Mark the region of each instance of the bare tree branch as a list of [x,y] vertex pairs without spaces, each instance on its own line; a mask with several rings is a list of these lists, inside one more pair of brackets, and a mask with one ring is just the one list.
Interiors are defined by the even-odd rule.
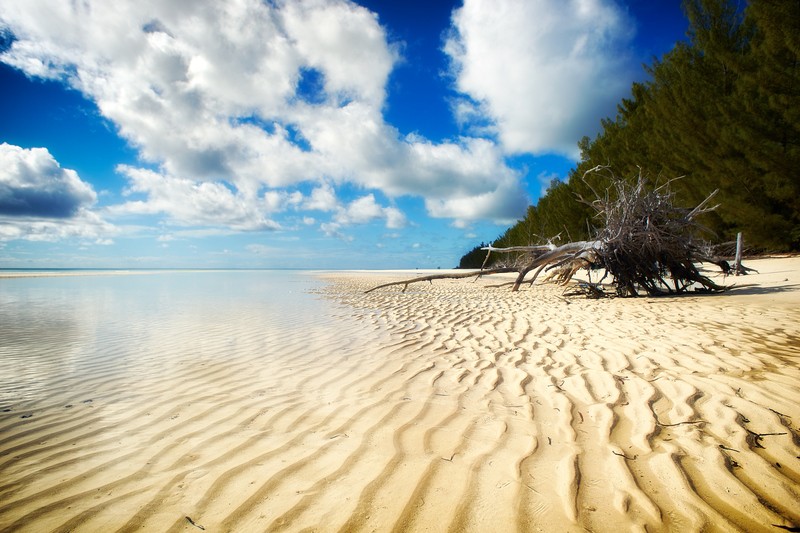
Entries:
[[491,269],[481,270],[477,272],[473,271],[463,273],[437,274],[418,277],[400,281],[385,283],[377,286],[365,291],[365,294],[374,291],[378,289],[392,286],[403,285],[403,288],[401,292],[405,292],[409,284],[426,281],[431,281],[439,279],[460,279],[472,277],[480,278],[483,275],[517,272],[517,269],[513,267],[501,267]]

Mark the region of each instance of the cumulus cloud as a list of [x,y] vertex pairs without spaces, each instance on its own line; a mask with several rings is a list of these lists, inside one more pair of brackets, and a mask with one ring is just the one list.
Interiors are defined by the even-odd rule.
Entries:
[[107,245],[114,242],[109,236],[113,236],[119,233],[119,229],[104,220],[96,213],[89,211],[81,211],[74,217],[59,220],[30,218],[25,219],[0,217],[0,241],[21,240],[53,242],[69,239],[77,239],[86,243]]
[[361,224],[367,223],[377,219],[385,219],[387,228],[392,229],[398,229],[404,227],[406,223],[405,215],[398,209],[394,207],[384,207],[378,204],[373,194],[368,194],[353,201],[345,207],[340,207],[334,217],[334,221],[339,228],[344,225]]
[[327,236],[332,237],[338,238],[347,242],[351,242],[355,239],[351,236],[345,234],[340,231],[341,224],[334,222],[321,223],[320,228]]
[[2,142],[0,146],[0,240],[55,241],[68,238],[76,238],[96,244],[109,244],[113,242],[110,238],[117,230],[89,208],[95,204],[97,196],[91,185],[81,180],[74,170],[62,168],[45,147],[27,149]]
[[[223,182],[196,181],[185,178],[179,178],[152,170],[120,165],[117,170],[127,178],[129,184],[122,193],[131,200],[106,208],[108,214],[117,217],[133,215],[165,215],[172,224],[189,227],[229,228],[238,231],[261,231],[282,229],[279,223],[271,219],[270,215],[288,210],[316,210],[332,213],[331,220],[320,225],[324,232],[332,236],[340,236],[339,228],[383,220],[387,228],[396,229],[406,226],[406,217],[397,207],[379,205],[372,193],[360,197],[348,203],[341,202],[330,183],[324,183],[313,189],[306,197],[299,191],[292,192],[269,190],[259,197],[248,196]],[[304,225],[312,225],[317,221],[312,217],[304,216],[302,220]]]
[[96,102],[102,114],[118,125],[120,134],[138,148],[145,160],[163,165],[168,174],[206,180],[230,179],[239,189],[251,192],[264,184],[279,188],[314,176],[308,171],[320,165],[319,157],[294,142],[291,127],[293,110],[307,105],[297,92],[302,71],[311,67],[321,72],[328,106],[337,107],[348,99],[379,107],[383,104],[383,87],[395,58],[374,15],[364,8],[341,1],[265,2],[258,0],[174,2],[151,1],[110,3],[94,1],[65,3],[58,0],[23,0],[7,2],[0,18],[17,38],[1,59],[31,75],[63,80]]
[[330,183],[324,183],[321,185],[313,189],[309,197],[304,201],[303,206],[306,210],[333,211],[338,207],[339,203],[334,190]]
[[355,4],[340,2],[286,2],[281,12],[287,33],[295,41],[297,51],[306,61],[308,66],[320,69],[324,77],[325,91],[335,96],[338,102],[350,99],[364,100],[380,107],[385,97],[384,90],[385,82],[397,57],[395,50],[387,46],[385,32],[379,24],[376,15]]
[[[0,60],[33,76],[63,81],[83,93],[158,172],[128,168],[122,170],[131,182],[131,192],[145,194],[148,200],[127,202],[118,212],[160,213],[179,224],[230,224],[232,228],[253,229],[274,226],[261,213],[297,208],[299,198],[293,191],[303,183],[319,183],[319,194],[303,199],[309,209],[333,212],[337,207],[323,194],[347,183],[390,196],[409,195],[423,197],[433,209],[430,215],[466,218],[514,217],[522,213],[515,195],[510,195],[508,182],[521,179],[505,163],[502,152],[490,141],[466,138],[437,143],[415,137],[404,137],[383,119],[386,82],[400,56],[373,12],[346,0],[259,0],[168,2],[149,0],[116,2],[43,0],[6,0],[0,17],[0,22],[15,38]],[[393,227],[402,225],[401,213],[394,211],[383,213]],[[189,205],[174,201],[184,192]]]
[[389,229],[401,229],[407,225],[407,220],[404,213],[396,207],[387,207],[383,209],[383,213],[386,218],[386,227]]
[[633,36],[633,23],[614,0],[465,0],[463,7],[455,11],[452,18],[452,30],[444,49],[451,58],[457,89],[465,96],[453,106],[461,119],[470,124],[478,117],[487,118],[508,153],[557,153],[578,158],[577,142],[581,137],[598,129],[600,121],[629,88],[634,66],[625,51]]
[[289,192],[281,190],[272,190],[264,192],[263,196],[263,202],[268,212],[280,212],[293,207],[295,208],[300,205],[303,200],[303,195],[299,191]]
[[515,219],[509,216],[509,205],[512,213],[520,213],[524,212],[528,204],[527,196],[520,191],[518,183],[514,180],[510,179],[498,186],[496,190],[475,196],[467,196],[444,199],[426,199],[425,204],[428,211],[434,217],[455,219],[453,223],[456,227],[465,228],[469,221],[482,218],[489,218],[505,224],[513,223]]
[[125,192],[128,196],[142,194],[146,196],[146,200],[132,200],[120,205],[109,208],[109,212],[115,215],[144,214],[164,214],[169,216],[175,224],[187,226],[223,226],[245,231],[279,229],[279,224],[267,218],[264,213],[269,209],[272,199],[268,196],[263,201],[232,190],[222,182],[201,182],[169,176],[150,170],[122,165],[117,169],[129,179],[129,185]]
[[0,216],[53,218],[57,219],[73,217],[81,210],[89,207],[96,202],[97,196],[90,184],[82,181],[74,170],[61,168],[59,164],[45,148],[26,149],[3,142],[0,146]]

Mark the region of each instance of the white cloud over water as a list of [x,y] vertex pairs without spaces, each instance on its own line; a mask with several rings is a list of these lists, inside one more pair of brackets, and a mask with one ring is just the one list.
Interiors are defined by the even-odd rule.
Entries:
[[[401,134],[383,118],[388,76],[401,57],[374,13],[347,0],[229,0],[197,0],[190,2],[158,0],[119,1],[5,0],[0,23],[15,39],[0,59],[32,76],[64,81],[96,103],[101,114],[115,124],[121,136],[137,149],[147,168],[119,167],[129,184],[126,202],[107,211],[113,215],[133,214],[163,217],[168,223],[184,226],[221,226],[239,230],[277,229],[274,213],[306,207],[331,214],[327,223],[340,226],[382,220],[392,229],[405,225],[405,216],[390,200],[400,195],[422,197],[431,216],[468,220],[484,218],[510,219],[523,213],[526,195],[518,174],[505,164],[502,150],[491,141],[468,137],[441,142]],[[367,194],[344,206],[335,198],[336,190],[347,183],[365,189]],[[318,190],[317,196],[297,197],[299,188],[310,183]],[[380,191],[391,202],[380,206],[371,191]],[[331,190],[334,201],[322,194]]]
[[401,211],[394,207],[383,207],[377,203],[373,194],[369,194],[353,200],[347,207],[340,207],[334,217],[334,221],[340,225],[363,224],[377,219],[381,219],[385,220],[387,229],[398,229],[403,227],[407,224],[405,217]]
[[54,241],[66,238],[78,238],[85,241],[106,244],[110,242],[108,237],[116,232],[115,228],[91,210],[97,199],[97,195],[90,184],[83,181],[74,170],[62,168],[45,147],[28,149],[2,142],[0,146],[0,240],[24,239],[34,241]]
[[61,219],[74,216],[81,210],[89,207],[96,202],[97,196],[91,185],[81,180],[74,170],[62,168],[46,148],[26,149],[3,142],[0,146],[0,216],[25,217],[35,217]]
[[132,200],[123,204],[109,208],[109,212],[116,215],[166,214],[176,225],[187,226],[226,226],[240,231],[271,230],[278,229],[280,225],[264,216],[267,211],[278,209],[267,195],[262,198],[249,198],[245,195],[228,187],[223,182],[197,181],[166,176],[150,170],[121,165],[119,170],[128,178],[130,185],[124,192],[127,196],[142,194],[146,196],[146,200]]
[[632,62],[627,51],[633,36],[634,23],[614,0],[465,0],[462,8],[453,13],[453,27],[444,49],[451,58],[456,87],[465,96],[455,102],[454,110],[465,124],[477,123],[481,131],[492,131],[497,135],[505,150],[511,153],[556,153],[578,158],[577,140],[598,130],[600,121],[628,91],[632,77]]

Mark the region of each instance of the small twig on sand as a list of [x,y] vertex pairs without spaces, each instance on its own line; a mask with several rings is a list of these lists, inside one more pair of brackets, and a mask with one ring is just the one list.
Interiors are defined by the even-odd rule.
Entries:
[[674,427],[683,425],[702,424],[707,422],[703,420],[689,421],[680,422],[672,424],[665,424],[660,422],[656,416],[656,420],[655,420],[657,425],[663,427]]
[[787,435],[787,432],[773,433],[760,433],[754,432],[746,428],[744,428],[747,433],[746,441],[751,447],[756,448],[764,448],[760,441],[766,436],[776,436]]
[[630,457],[623,453],[615,452],[617,451],[612,450],[612,452],[613,454],[624,458],[628,460],[634,460],[638,458],[638,455],[634,455],[633,457]]
[[199,529],[204,530],[207,529],[203,526],[195,522],[191,517],[187,516],[185,516],[186,520],[193,526],[198,528]]
[[532,487],[526,483],[523,483],[524,485],[532,491],[537,494],[538,494],[542,495]]

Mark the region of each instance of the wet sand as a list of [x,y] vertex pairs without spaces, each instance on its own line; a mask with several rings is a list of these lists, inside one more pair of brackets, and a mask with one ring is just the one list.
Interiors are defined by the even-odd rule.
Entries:
[[[320,274],[328,283],[317,294],[335,307],[302,335],[289,328],[263,328],[253,316],[204,328],[199,339],[189,340],[196,323],[157,331],[141,349],[141,373],[97,363],[79,380],[52,383],[41,399],[11,403],[0,414],[0,530],[9,531],[395,531],[779,531],[800,525],[800,260],[792,258],[747,262],[761,273],[727,280],[741,286],[725,295],[603,300],[563,299],[561,287],[537,284],[513,295],[507,288],[491,288],[497,279],[439,281],[363,294],[364,290],[386,280],[409,277],[408,273],[365,272]],[[264,349],[279,350],[286,357],[262,358]]]

